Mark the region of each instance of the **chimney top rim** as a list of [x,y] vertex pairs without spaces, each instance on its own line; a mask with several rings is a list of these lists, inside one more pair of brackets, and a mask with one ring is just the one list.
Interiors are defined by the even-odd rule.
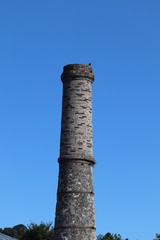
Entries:
[[63,67],[63,72],[61,76],[62,83],[64,80],[71,79],[69,80],[74,79],[79,79],[83,78],[90,79],[91,82],[95,81],[94,80],[94,76],[92,70],[92,66],[89,64],[68,64]]

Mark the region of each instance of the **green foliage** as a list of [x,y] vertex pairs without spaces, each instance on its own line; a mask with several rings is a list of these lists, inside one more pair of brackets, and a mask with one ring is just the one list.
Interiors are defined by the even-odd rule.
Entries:
[[18,225],[17,225],[12,228],[7,228],[1,229],[0,227],[0,232],[6,235],[17,238],[21,237],[25,233],[27,229],[26,226],[22,225],[24,224],[20,224]]
[[12,228],[3,228],[5,229],[0,228],[0,232],[7,235],[12,237],[19,238],[24,235],[24,234],[27,230],[26,226],[22,225],[24,224],[21,224],[17,225]]
[[12,237],[14,237],[14,230],[11,228],[4,228],[2,231],[2,233]]
[[108,232],[108,233],[103,236],[104,235],[99,235],[97,238],[97,240],[122,240],[121,236],[118,234],[119,235],[115,234],[112,234]]
[[[112,234],[108,232],[107,234],[103,236],[104,235],[99,235],[97,236],[97,240],[122,240],[122,238],[120,234],[116,235],[118,234]],[[125,239],[125,240],[129,240],[127,239],[129,238]]]
[[51,223],[43,223],[43,221],[40,225],[34,224],[36,223],[31,223],[28,227],[28,228],[22,224],[17,225],[12,228],[7,228],[1,229],[0,227],[0,232],[9,236],[16,238],[20,240],[53,240],[53,236],[54,230]]
[[32,240],[30,239],[35,240],[53,240],[54,232],[54,230],[52,226],[52,223],[41,223],[40,225],[34,224],[36,223],[32,223],[28,226],[28,230],[25,233],[20,239],[21,240]]
[[156,239],[154,240],[160,240],[160,234],[157,234],[156,232]]
[[102,236],[101,234],[97,236],[97,240],[102,240],[103,238],[103,234]]
[[27,231],[27,227],[25,226],[26,225],[21,224],[17,225],[12,228],[14,232],[14,237],[17,238],[21,238],[25,233]]

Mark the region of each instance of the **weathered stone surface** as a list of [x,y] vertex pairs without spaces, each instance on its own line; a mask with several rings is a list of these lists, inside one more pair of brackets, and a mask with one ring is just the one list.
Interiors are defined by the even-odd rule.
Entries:
[[92,170],[94,162],[92,147],[92,84],[94,80],[94,76],[92,72],[92,68],[90,65],[78,64],[71,65],[64,66],[64,71],[61,77],[63,84],[63,98],[62,111],[61,134],[59,165],[59,176],[57,196],[56,214],[55,223],[55,240],[86,240],[96,240],[95,225],[94,202],[94,194]]
[[56,228],[63,227],[77,227],[94,227],[95,225],[94,212],[94,207],[93,203],[94,199],[94,195],[91,193],[69,193],[65,192],[65,193],[58,194],[57,199],[57,217],[55,226]]
[[65,164],[60,164],[59,173],[59,179],[58,188],[58,192],[69,191],[93,192],[92,193],[94,192],[93,185],[92,166],[91,164],[87,164],[82,162],[69,162]]

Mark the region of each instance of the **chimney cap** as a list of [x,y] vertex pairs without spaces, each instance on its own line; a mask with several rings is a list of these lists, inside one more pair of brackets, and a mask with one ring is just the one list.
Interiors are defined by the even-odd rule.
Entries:
[[62,72],[61,78],[62,82],[66,81],[67,80],[78,80],[87,79],[91,81],[92,83],[94,80],[94,76],[92,70],[92,66],[89,64],[67,64],[69,65],[65,65],[63,69],[63,74]]

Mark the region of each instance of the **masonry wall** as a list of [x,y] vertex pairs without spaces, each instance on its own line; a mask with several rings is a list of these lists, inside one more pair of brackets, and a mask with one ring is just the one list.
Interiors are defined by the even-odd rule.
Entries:
[[92,83],[88,80],[72,80],[70,81],[64,82],[63,89],[63,98],[62,115],[61,138],[60,156],[73,156],[81,158],[86,156],[88,157],[92,157],[92,87]]

